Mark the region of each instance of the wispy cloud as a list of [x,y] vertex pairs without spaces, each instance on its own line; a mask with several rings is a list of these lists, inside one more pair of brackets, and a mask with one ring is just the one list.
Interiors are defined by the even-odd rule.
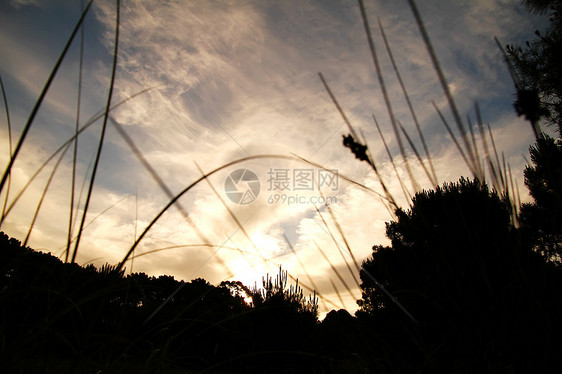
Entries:
[[[316,75],[322,71],[353,125],[365,135],[385,181],[402,206],[408,206],[371,118],[372,112],[378,118],[393,154],[398,155],[397,143],[386,112],[361,23],[358,7],[353,1],[279,3],[255,1],[177,2],[123,2],[115,102],[148,88],[153,89],[128,102],[112,113],[173,193],[177,193],[201,176],[194,162],[207,171],[244,156],[260,154],[301,155],[382,193],[373,172],[340,144],[346,128]],[[320,196],[315,192],[268,190],[270,170],[319,169],[298,161],[263,159],[236,165],[208,178],[251,238],[251,244],[221,201],[204,181],[179,200],[191,216],[200,234],[172,207],[150,231],[135,253],[176,246],[135,259],[134,270],[180,277],[204,277],[215,283],[230,276],[252,283],[281,264],[306,284],[308,271],[323,295],[340,304],[332,283],[336,285],[347,308],[353,309],[359,293],[338,249],[309,198]],[[510,105],[511,85],[492,36],[508,41],[523,41],[540,19],[530,17],[513,1],[479,1],[467,2],[424,1],[419,7],[463,116],[473,113],[474,100],[479,100],[486,121],[491,121],[498,148],[502,149],[521,183],[522,156],[533,137],[527,126],[514,115]],[[378,2],[366,4],[389,93],[398,119],[414,135],[412,121],[376,25],[380,18],[428,142],[440,182],[454,180],[469,173],[432,108],[432,100],[448,114],[445,100],[409,9],[404,3]],[[134,241],[135,225],[138,235],[169,200],[115,130],[110,126],[88,220],[97,219],[85,230],[78,260],[117,263]],[[46,156],[73,133],[77,76],[77,53],[69,58],[48,99],[22,159],[14,166],[14,191],[21,187]],[[379,197],[340,179],[338,189],[331,191],[333,212],[358,260],[368,257],[374,244],[386,243],[384,225],[391,217]],[[114,2],[100,0],[87,24],[84,112],[81,122],[102,108],[108,82],[108,56],[113,46]],[[0,52],[6,57],[0,67],[10,78],[11,92],[18,93],[11,101],[16,108],[38,92],[50,67],[41,62],[45,53],[56,57],[56,50],[30,48],[23,42],[49,30],[35,29],[20,37],[8,24],[0,28]],[[66,240],[71,166],[68,155],[58,173],[31,238],[31,245],[60,253]],[[259,199],[248,205],[235,205],[223,193],[227,173],[242,167],[252,169],[261,180]],[[48,174],[46,170],[10,215],[2,229],[22,238]],[[99,130],[97,123],[80,138],[78,186],[87,171]],[[293,204],[267,202],[277,195],[305,199]],[[423,189],[431,187],[418,164],[413,170]],[[330,216],[323,215],[341,247],[343,243]],[[354,294],[350,296],[329,263],[339,270]],[[282,235],[288,236],[298,256],[291,252]],[[7,162],[7,144],[0,153],[2,164]],[[21,8],[19,16],[37,16]],[[412,166],[417,163],[412,152],[407,153]],[[17,119],[23,120],[26,111],[20,108]],[[315,247],[319,245],[329,261]]]

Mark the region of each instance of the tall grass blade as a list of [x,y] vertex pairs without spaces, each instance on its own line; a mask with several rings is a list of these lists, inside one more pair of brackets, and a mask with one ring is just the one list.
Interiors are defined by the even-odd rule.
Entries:
[[434,101],[432,101],[432,103],[442,122],[446,128],[454,143],[462,157],[464,161],[474,175],[476,176],[477,174],[473,167],[473,163],[469,162],[469,161],[463,149],[457,139],[450,126],[445,118],[439,109]]
[[[317,206],[315,204],[315,208],[322,221],[328,232],[331,238],[339,252],[349,272],[352,276],[355,283],[358,288],[360,287],[360,283],[355,273],[350,266],[343,252],[342,251],[338,242],[334,235],[330,229],[329,226]],[[325,206],[328,207],[328,205]],[[333,216],[332,219],[334,219]]]
[[94,0],[90,0],[76,25],[63,50],[49,76],[33,108],[21,134],[17,144],[0,182],[0,192],[2,191],[8,175],[10,174],[12,167],[20,151],[26,137],[30,129],[34,119],[48,91],[69,48],[78,30],[81,26],[85,17],[89,10],[93,1]]
[[413,142],[403,126],[400,122],[401,121],[397,121],[398,124],[400,128],[407,140],[418,161],[422,167],[431,184],[434,188],[436,188],[438,183],[433,177],[433,176],[427,168],[417,149],[417,148]]
[[[359,274],[360,271],[360,267],[358,262],[353,253],[345,235],[334,214],[330,206],[326,204],[326,207],[335,226],[342,239],[344,242],[346,248],[352,259],[356,269]],[[354,275],[354,279],[356,279],[357,283],[359,283],[355,277]]]
[[488,133],[491,141],[493,150],[494,152],[496,164],[496,168],[499,178],[501,186],[501,190],[505,190],[506,186],[506,182],[502,171],[502,167],[499,158],[494,138],[489,124],[487,124]]
[[[9,156],[12,157],[12,141],[11,122],[7,97],[1,75],[0,76],[0,88],[2,92],[2,97],[6,115],[6,120],[8,133]],[[11,181],[11,172],[8,172],[7,182],[6,193],[3,205],[2,212],[1,216],[4,217],[9,197]],[[0,222],[0,228],[1,226],[1,220]]]
[[[230,208],[214,187],[208,178],[205,178],[205,180],[208,184],[211,189],[219,200],[225,209],[226,209],[230,216],[236,224],[238,228],[243,234],[247,240],[249,242],[260,257],[264,258],[259,248],[252,239],[238,218]],[[205,174],[199,165],[196,162],[195,164],[200,173],[204,176]]]
[[[354,180],[338,172],[338,177],[369,192],[374,194],[379,197],[384,199],[394,206],[398,207],[392,198],[391,200],[388,196],[383,195],[376,191],[370,188],[365,185]],[[334,170],[329,169],[319,164],[304,158],[295,154],[291,154],[299,160],[323,170],[334,174]]]
[[[90,170],[93,164],[95,156],[95,154],[92,154],[92,156],[89,161],[86,170],[82,179],[82,181],[76,205],[79,206],[82,200],[83,195],[84,195],[86,184],[88,180],[88,175],[90,174]],[[73,220],[73,222],[72,227],[76,227],[77,222],[79,214],[75,214]],[[85,228],[89,225],[87,225],[83,228]]]
[[[135,192],[135,216],[134,231],[133,242],[135,241],[137,237],[138,219],[138,191],[136,187]],[[134,260],[135,256],[133,252],[133,255],[131,259],[131,267],[130,271],[131,275],[133,272]]]
[[[84,231],[98,219],[104,215],[106,213],[113,208],[118,205],[126,199],[132,196],[132,194],[131,194],[123,196],[121,199],[110,205],[102,211],[99,213],[86,224],[84,226],[81,231]],[[76,240],[78,236],[77,235],[71,239],[71,243],[72,243]]]
[[515,189],[515,186],[513,177],[510,164],[509,163],[507,164],[509,177],[511,192],[511,196],[510,203],[512,207],[512,214],[513,222],[516,227],[518,226],[518,217],[517,213],[520,207],[517,203],[517,196],[519,193],[519,191]]
[[[57,154],[67,147],[71,143],[77,139],[79,135],[92,125],[98,120],[104,116],[104,112],[102,111],[92,117],[80,128],[79,132],[68,139],[53,152],[41,165],[33,174],[9,205],[5,213],[0,220],[0,227],[8,214],[30,185],[46,166],[49,163],[55,158]],[[115,109],[136,97],[140,95],[148,92],[156,87],[144,89],[125,99],[112,106],[111,110]],[[75,227],[76,221],[76,215],[72,226]],[[95,154],[92,158],[92,162],[93,162]],[[77,200],[80,201],[81,197]]]
[[465,129],[455,102],[448,85],[432,44],[414,0],[407,0],[413,13],[417,24],[431,59],[432,63],[437,74],[441,85],[446,97],[461,136],[468,155],[468,159],[470,160],[469,167],[474,176],[476,176],[475,161],[474,155],[469,145]]
[[519,211],[522,205],[521,201],[520,192],[518,184],[517,179],[515,179],[515,189],[517,201],[517,207]]
[[314,242],[315,245],[317,249],[321,254],[326,261],[330,266],[332,270],[336,275],[340,281],[344,286],[349,295],[354,299],[355,299],[355,297],[352,292],[351,289],[345,280],[337,269],[326,255],[324,252],[316,242]]
[[358,0],[364,27],[372,58],[374,63],[377,76],[387,110],[395,135],[404,163],[406,169],[411,181],[414,191],[417,191],[419,188],[411,170],[409,164],[401,138],[398,130],[394,113],[390,99],[387,91],[386,86],[378,59],[367,16],[363,1],[362,0]]
[[132,255],[130,259],[135,259],[146,256],[152,254],[164,251],[173,249],[186,248],[193,248],[206,247],[215,249],[220,248],[235,251],[245,255],[259,256],[257,254],[249,251],[244,251],[236,247],[230,247],[223,245],[213,244],[199,243],[197,244],[184,244],[169,246],[148,250],[148,251]]
[[152,227],[171,206],[175,205],[176,201],[178,200],[186,193],[206,178],[224,169],[237,164],[251,160],[268,158],[279,159],[295,160],[298,158],[282,155],[255,155],[238,159],[227,163],[210,171],[190,184],[171,199],[166,205],[153,219],[137,239],[133,245],[128,251],[117,267],[118,271],[122,269],[125,263],[129,258],[136,247]]
[[[72,166],[71,189],[68,230],[67,241],[67,247],[65,253],[65,262],[68,262],[68,259],[70,251],[70,242],[73,235],[73,221],[74,207],[75,191],[76,169],[78,146],[78,135],[80,120],[81,99],[82,93],[83,64],[84,46],[84,27],[80,27],[80,34],[79,62],[78,73],[78,86],[76,110],[75,135]],[[83,12],[83,0],[80,1],[81,12]]]
[[502,54],[503,57],[509,72],[511,78],[516,90],[519,90],[523,88],[522,82],[520,80],[516,72],[516,70],[511,60],[500,42],[497,38],[498,37],[494,37],[494,39],[498,48]]
[[104,140],[113,94],[115,79],[117,64],[119,40],[120,12],[120,0],[116,0],[116,20],[113,59],[112,69],[106,107],[97,151],[92,172],[81,221],[78,231],[78,237],[77,237],[72,255],[71,262],[75,262],[84,225],[94,185]]
[[496,171],[496,168],[493,163],[491,158],[487,140],[486,139],[486,135],[483,124],[482,117],[478,103],[475,103],[475,110],[477,118],[477,122],[479,133],[481,139],[485,157],[485,161],[489,168],[492,179],[492,183],[494,188],[498,191],[500,190],[499,177]]
[[[389,149],[388,144],[380,128],[380,126],[374,114],[372,114],[372,117],[382,141],[389,159],[392,165],[393,169],[401,187],[403,193],[406,201],[411,201],[412,196],[409,192],[404,184],[395,164],[394,159]],[[390,215],[393,216],[393,214]]]
[[509,182],[508,178],[509,178],[507,170],[507,165],[504,152],[502,152],[502,174],[505,181],[505,185],[504,192],[506,192],[507,195],[509,200],[510,200],[509,186]]
[[318,290],[320,289],[316,286],[316,285],[313,279],[300,259],[296,251],[293,246],[290,242],[287,236],[283,232],[283,237],[295,258],[300,267],[304,272],[309,282],[316,292],[319,298],[322,300],[324,309],[327,309],[325,300]]
[[339,103],[333,93],[325,79],[322,73],[318,73],[320,79],[323,84],[324,87],[341,116],[347,126],[350,133],[353,137],[354,139],[358,139],[358,137],[353,128],[348,118],[345,114]]
[[342,298],[340,293],[337,287],[333,281],[332,278],[329,278],[330,283],[340,302],[340,308],[346,309],[346,305]]
[[[336,98],[333,94],[328,84],[321,73],[318,74],[326,90],[348,128],[350,132],[351,136],[354,142],[359,139],[348,118],[345,114],[339,103]],[[396,206],[394,199],[387,188],[382,178],[379,173],[375,163],[372,157],[368,154],[367,153],[367,161],[376,174],[388,200],[392,202]],[[365,145],[367,152],[368,153],[368,146]],[[345,146],[345,140],[344,143]]]
[[422,144],[426,158],[427,160],[432,174],[434,187],[436,186],[438,180],[428,148],[416,114],[398,68],[393,55],[390,45],[388,41],[381,22],[378,18],[379,27],[386,49],[395,73],[404,96],[411,115]]
[[[133,153],[141,163],[143,167],[147,170],[151,177],[155,180],[159,187],[164,193],[168,199],[172,199],[174,195],[167,185],[154,168],[150,164],[143,155],[141,151],[124,129],[115,119],[110,116],[109,119],[114,126],[118,133],[129,147]],[[186,221],[194,230],[200,240],[206,243],[210,243],[210,241],[197,226],[185,208],[178,202],[176,202],[175,206]]]
[[478,147],[476,140],[472,122],[469,116],[467,114],[467,122],[469,130],[472,149],[473,152],[475,156],[475,169],[477,170],[478,174],[478,179],[482,181],[483,182],[485,182],[485,174],[483,170],[480,158]]
[[28,231],[23,242],[22,247],[26,247],[30,236],[43,203],[45,197],[52,181],[57,170],[61,162],[69,148],[67,147],[61,155],[57,161],[49,177],[35,211],[34,215],[30,224],[28,228]]

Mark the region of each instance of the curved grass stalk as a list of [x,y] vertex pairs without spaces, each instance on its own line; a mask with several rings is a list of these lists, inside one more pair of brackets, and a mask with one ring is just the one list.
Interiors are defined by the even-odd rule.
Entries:
[[[55,150],[41,165],[30,178],[12,201],[0,219],[0,226],[14,206],[19,200],[29,186],[47,165],[49,163],[55,158],[58,153],[65,149],[69,144],[77,139],[79,135],[92,125],[98,120],[104,116],[104,112],[100,111],[86,122],[80,129],[78,133],[72,136]],[[110,110],[115,110],[115,109],[138,96],[148,92],[160,86],[153,87],[144,89],[125,99],[112,106]]]
[[[99,213],[92,219],[86,224],[84,226],[82,229],[83,232],[85,230],[99,218],[126,199],[134,195],[130,194],[129,194],[124,196],[121,199],[114,203],[109,206]],[[73,243],[77,238],[77,234],[75,237],[71,239],[71,243]]]
[[[236,224],[238,228],[243,234],[248,241],[252,246],[259,256],[260,257],[264,258],[259,247],[255,243],[247,232],[243,225],[237,217],[217,191],[212,184],[208,178],[205,178],[205,180],[215,195],[219,200],[225,209],[226,209],[230,216]],[[196,167],[202,175],[206,175],[205,174],[199,165],[195,162]]]
[[[386,200],[396,208],[398,207],[395,201],[390,193],[386,194],[386,196],[379,193],[361,183],[358,182],[342,174],[338,173],[338,177],[350,183],[360,187],[363,189],[368,191]],[[321,165],[309,160],[295,154],[291,154],[304,162],[328,172],[333,173],[333,170],[328,169]],[[385,185],[383,180],[380,177],[379,180],[385,192],[388,192]],[[373,163],[369,162],[374,169],[378,176],[378,171]]]
[[120,0],[116,0],[116,20],[115,35],[112,70],[110,81],[109,93],[108,94],[106,108],[103,121],[101,134],[90,181],[89,189],[87,194],[82,217],[78,232],[78,236],[76,240],[71,260],[71,262],[75,262],[84,225],[92,193],[98,166],[103,146],[104,138],[108,120],[111,101],[113,94],[115,79],[117,63],[119,39],[120,11]]
[[[82,196],[83,196],[88,178],[89,172],[92,166],[94,159],[95,155],[93,153],[88,164],[82,180],[80,191],[77,201],[77,205],[79,205],[82,200]],[[76,225],[78,219],[78,215],[77,213],[74,217],[72,227],[74,228]],[[88,223],[85,227],[85,228],[90,225]],[[68,247],[66,250],[68,251]]]
[[219,171],[236,164],[255,159],[272,158],[294,160],[294,158],[292,157],[280,155],[257,155],[255,156],[249,156],[233,161],[232,161],[217,168],[199,178],[188,186],[178,194],[173,197],[168,203],[153,219],[141,234],[118,265],[120,271],[136,247],[152,227],[171,206],[176,204],[177,200],[192,188],[203,180]]
[[[1,87],[3,101],[6,114],[6,117],[8,132],[9,156],[12,157],[12,143],[11,122],[7,97],[1,75],[0,76],[0,89]],[[9,197],[11,181],[11,172],[8,173],[7,182],[6,193],[3,205],[2,212],[2,216],[4,216],[6,209]],[[1,221],[0,226],[1,228]]]
[[28,231],[22,245],[24,247],[26,247],[30,236],[37,218],[43,202],[52,181],[57,170],[61,162],[69,148],[68,146],[61,155],[57,161],[49,177],[40,199],[37,206],[32,220],[29,226]]
[[[119,271],[128,260],[134,250],[152,227],[170,207],[174,205],[183,195],[206,178],[214,174],[231,166],[251,160],[272,158],[273,159],[281,159],[297,161],[302,161],[308,164],[316,166],[332,173],[332,171],[324,167],[298,156],[278,155],[273,154],[269,155],[257,155],[245,157],[229,162],[210,171],[190,184],[171,199],[166,205],[153,219],[137,239],[133,245],[128,251],[118,266]],[[339,175],[345,180],[361,187],[380,196],[380,194],[365,186],[346,177]]]
[[[172,199],[174,195],[163,180],[158,173],[150,164],[143,155],[132,139],[126,132],[123,127],[114,118],[108,117],[118,133],[123,139],[143,166],[149,173],[156,182],[160,188],[165,194],[168,199]],[[210,244],[210,240],[201,232],[184,207],[178,202],[176,202],[175,206],[189,225],[194,229],[199,239],[206,243]]]
[[87,14],[94,0],[90,0],[82,14],[69,38],[47,80],[33,108],[21,134],[17,144],[0,182],[0,192],[2,191],[8,175],[10,174],[12,167],[19,153],[36,115],[64,59],[78,30],[81,26],[85,17]]
[[159,248],[154,249],[144,252],[137,254],[132,255],[130,259],[137,259],[137,258],[167,250],[183,248],[198,248],[202,247],[217,248],[221,248],[229,250],[236,251],[242,253],[242,252],[246,255],[250,255],[262,258],[257,254],[253,253],[249,251],[244,251],[236,247],[230,247],[223,245],[213,244],[201,243],[199,244],[190,244],[176,245]]

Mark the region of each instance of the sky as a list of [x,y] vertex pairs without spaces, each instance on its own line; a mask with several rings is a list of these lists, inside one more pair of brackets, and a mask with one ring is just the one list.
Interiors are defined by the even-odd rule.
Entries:
[[[388,244],[384,224],[393,218],[375,172],[342,145],[342,136],[350,133],[317,74],[322,73],[357,134],[364,138],[383,180],[400,207],[410,206],[373,121],[375,115],[408,193],[433,187],[406,141],[402,138],[416,183],[411,183],[386,108],[361,19],[359,7],[356,1],[126,1],[121,0],[116,73],[111,103],[115,104],[145,90],[111,111],[76,261],[81,264],[116,264],[171,199],[206,173],[232,162],[192,187],[177,200],[182,209],[172,205],[148,230],[136,248],[134,262],[126,262],[127,270],[188,280],[201,277],[216,285],[224,280],[239,280],[250,286],[261,285],[261,276],[276,274],[280,266],[305,287],[319,290],[321,315],[332,309],[356,310],[359,296],[356,265],[371,254],[373,245]],[[546,17],[532,16],[516,0],[419,0],[419,10],[462,118],[475,121],[474,103],[479,104],[484,122],[489,123],[497,147],[511,167],[523,201],[529,200],[521,174],[533,136],[530,126],[517,116],[512,108],[513,86],[494,37],[504,44],[531,40],[535,29],[545,28]],[[80,127],[105,109],[109,93],[115,38],[116,10],[115,1],[95,1],[48,91],[12,169],[8,206],[43,162],[74,134],[77,121]],[[407,1],[366,1],[366,9],[386,88],[396,116],[418,149],[423,149],[377,25],[380,21],[423,132],[440,184],[472,176],[433,107],[433,101],[450,122],[453,117]],[[81,13],[81,2],[60,0],[7,0],[0,3],[0,71],[8,102],[13,148],[41,91]],[[73,143],[59,163],[29,237],[28,246],[64,258],[71,210]],[[77,234],[104,119],[92,123],[78,138],[72,233]],[[3,222],[1,230],[23,241],[60,152],[27,188]],[[5,108],[0,109],[0,163],[9,163],[10,145]],[[139,152],[135,153],[116,127],[121,128]],[[5,187],[0,196],[2,204],[8,191]]]

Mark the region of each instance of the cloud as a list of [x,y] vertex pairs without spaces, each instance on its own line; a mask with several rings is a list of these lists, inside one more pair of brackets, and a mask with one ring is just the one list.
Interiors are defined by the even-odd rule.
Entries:
[[[336,198],[330,205],[358,263],[370,255],[373,244],[386,244],[384,223],[392,218],[378,179],[367,165],[358,161],[341,143],[348,130],[316,74],[322,72],[356,130],[364,133],[384,182],[401,207],[409,205],[370,115],[376,115],[407,190],[414,193],[385,107],[356,4],[350,1],[288,3],[245,1],[159,3],[148,1],[122,3],[117,76],[113,104],[146,88],[152,89],[111,112],[174,196],[201,176],[195,162],[206,172],[237,159],[258,154],[298,155],[327,167],[378,192],[378,196],[342,179],[335,191],[323,190],[324,195]],[[178,200],[196,225],[196,229],[172,206],[147,233],[135,253],[174,247],[135,258],[134,270],[155,274],[170,274],[180,278],[203,277],[215,283],[230,277],[252,284],[281,265],[307,286],[311,276],[330,308],[340,304],[340,296],[349,310],[360,293],[344,261],[356,268],[332,217],[320,207],[327,228],[310,199],[320,197],[316,191],[279,191],[268,189],[268,172],[275,169],[292,171],[307,168],[320,172],[318,168],[299,161],[272,158],[257,159],[234,165],[209,177],[209,181],[244,228],[243,230],[204,180]],[[522,39],[524,31],[537,23],[509,1],[449,2],[428,1],[418,4],[463,118],[468,114],[474,119],[474,101],[478,99],[485,121],[490,121],[497,147],[504,151],[521,189],[523,160],[520,156],[533,139],[527,125],[514,117],[510,103],[511,83],[492,37]],[[434,100],[450,122],[452,117],[410,9],[396,2],[369,2],[367,10],[387,89],[397,118],[404,125],[419,150],[423,149],[376,23],[380,19],[426,139],[440,183],[455,180],[470,173],[433,109]],[[79,262],[115,263],[121,260],[134,241],[170,200],[109,123],[87,222],[97,217],[83,233]],[[14,170],[14,191],[21,187],[50,151],[73,133],[77,79],[77,55],[71,55],[48,98],[41,119]],[[103,108],[108,85],[115,19],[113,1],[97,1],[88,31],[88,58],[84,90],[84,118]],[[66,242],[72,160],[70,151],[63,161],[31,238],[31,245],[60,253]],[[41,63],[40,53],[17,47],[13,32],[0,35],[12,51],[5,66],[21,91],[36,92],[49,67]],[[227,198],[223,185],[229,172],[242,167],[255,171],[261,182],[260,197],[251,205],[236,205]],[[47,170],[30,189],[2,228],[19,237],[24,235],[48,174]],[[79,138],[78,192],[96,148],[101,121]],[[420,188],[432,188],[412,151],[406,153]],[[351,289],[351,296],[331,266],[334,266]],[[290,250],[282,234],[288,237],[297,254]],[[3,149],[1,162],[7,162],[7,151]]]

